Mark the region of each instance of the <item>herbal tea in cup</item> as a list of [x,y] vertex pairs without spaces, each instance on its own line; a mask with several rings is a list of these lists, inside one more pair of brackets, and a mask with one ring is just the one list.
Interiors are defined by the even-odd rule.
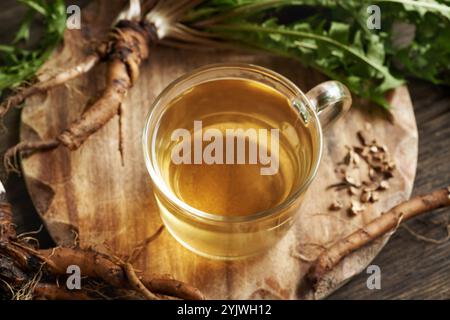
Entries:
[[328,124],[349,108],[351,99],[347,89],[339,82],[327,82],[311,90],[306,96],[290,81],[267,69],[250,65],[216,65],[200,69],[174,82],[158,97],[148,118],[144,132],[144,153],[162,219],[168,230],[179,242],[192,251],[205,256],[226,259],[240,258],[256,254],[275,244],[286,232],[292,224],[301,204],[302,196],[315,175],[320,160],[322,147],[322,133],[318,115],[321,109],[328,107],[325,119]]

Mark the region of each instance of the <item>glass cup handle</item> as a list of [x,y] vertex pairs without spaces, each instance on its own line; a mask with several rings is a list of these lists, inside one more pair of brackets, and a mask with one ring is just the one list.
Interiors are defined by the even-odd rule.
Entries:
[[309,91],[308,91],[306,95],[312,106],[316,111],[318,115],[323,129],[327,128],[348,111],[351,106],[352,101],[351,94],[346,86],[337,81],[326,81],[316,86]]

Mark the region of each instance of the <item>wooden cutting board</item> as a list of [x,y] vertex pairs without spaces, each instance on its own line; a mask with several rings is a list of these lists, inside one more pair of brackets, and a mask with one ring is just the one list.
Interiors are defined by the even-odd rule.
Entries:
[[[390,98],[396,123],[388,122],[376,108],[365,107],[357,101],[348,115],[325,133],[324,155],[317,178],[310,187],[296,223],[290,231],[273,249],[261,256],[246,260],[234,262],[215,261],[200,257],[183,248],[164,230],[160,237],[147,247],[136,262],[136,267],[147,274],[167,274],[198,287],[210,298],[236,299],[273,298],[295,299],[324,297],[365,268],[387,242],[389,234],[344,259],[327,277],[315,292],[302,284],[309,263],[297,257],[298,253],[305,257],[313,258],[317,253],[317,244],[327,245],[350,233],[399,202],[408,198],[411,194],[417,163],[418,135],[411,100],[406,86],[395,90]],[[125,161],[122,166],[118,150],[119,121],[117,117],[95,134],[77,151],[71,152],[63,148],[30,156],[22,161],[24,175],[32,200],[57,244],[71,244],[76,240],[83,246],[94,246],[109,250],[120,256],[127,255],[160,226],[161,222],[154,199],[142,152],[141,137],[145,117],[157,94],[173,80],[196,67],[219,62],[248,62],[268,67],[289,78],[305,91],[324,80],[320,75],[291,60],[269,56],[229,53],[193,52],[157,47],[152,50],[149,61],[142,66],[140,78],[125,100],[123,119],[124,123]],[[335,196],[345,200],[345,195],[325,190],[328,185],[339,182],[334,166],[346,155],[346,145],[357,145],[356,131],[364,128],[365,122],[370,122],[378,140],[388,147],[397,164],[397,171],[394,178],[390,180],[391,188],[383,194],[380,200],[359,216],[349,217],[345,210],[329,213],[327,209]],[[98,96],[104,86],[105,67],[101,64],[88,74],[46,94],[28,99],[22,113],[21,140],[42,139],[55,136],[80,115],[85,107]],[[80,61],[89,45],[88,39],[99,39],[111,25],[112,18],[117,11],[116,2],[100,1],[83,10],[82,30],[66,30],[64,45],[43,68],[43,74],[63,69]]]

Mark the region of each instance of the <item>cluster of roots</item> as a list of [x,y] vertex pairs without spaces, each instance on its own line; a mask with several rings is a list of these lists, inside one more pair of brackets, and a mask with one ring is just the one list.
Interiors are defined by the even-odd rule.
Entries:
[[[59,247],[48,249],[38,249],[29,238],[18,236],[12,221],[11,207],[2,193],[0,197],[0,297],[8,299],[61,299],[66,300],[73,299],[77,300],[94,299],[147,299],[151,300],[164,299],[184,299],[195,300],[204,299],[202,293],[197,289],[185,283],[167,277],[155,278],[148,278],[139,274],[130,263],[119,258],[90,249]],[[69,266],[77,266],[81,273],[81,288],[70,290],[66,284]],[[163,228],[159,228],[158,234]]]

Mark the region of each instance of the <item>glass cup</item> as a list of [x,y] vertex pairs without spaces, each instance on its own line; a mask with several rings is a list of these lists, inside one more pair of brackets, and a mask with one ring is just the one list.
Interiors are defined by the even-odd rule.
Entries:
[[[292,82],[279,74],[265,68],[248,64],[217,64],[200,68],[185,75],[171,83],[156,99],[147,118],[143,134],[143,146],[146,165],[151,178],[155,198],[157,202],[162,220],[168,230],[177,241],[193,252],[206,257],[228,260],[253,256],[266,250],[277,242],[290,228],[301,205],[304,194],[316,175],[322,155],[323,141],[322,130],[331,124],[345,113],[351,106],[351,95],[344,85],[336,81],[329,81],[319,84],[305,94]],[[160,148],[164,148],[158,141],[158,130],[166,125],[162,119],[170,103],[181,96],[187,90],[199,84],[220,79],[240,79],[256,81],[272,88],[287,98],[295,112],[303,122],[307,122],[308,130],[312,131],[313,145],[311,164],[306,176],[282,203],[263,211],[248,215],[224,216],[201,211],[185,203],[174,194],[162,175],[158,166],[157,155]]]

